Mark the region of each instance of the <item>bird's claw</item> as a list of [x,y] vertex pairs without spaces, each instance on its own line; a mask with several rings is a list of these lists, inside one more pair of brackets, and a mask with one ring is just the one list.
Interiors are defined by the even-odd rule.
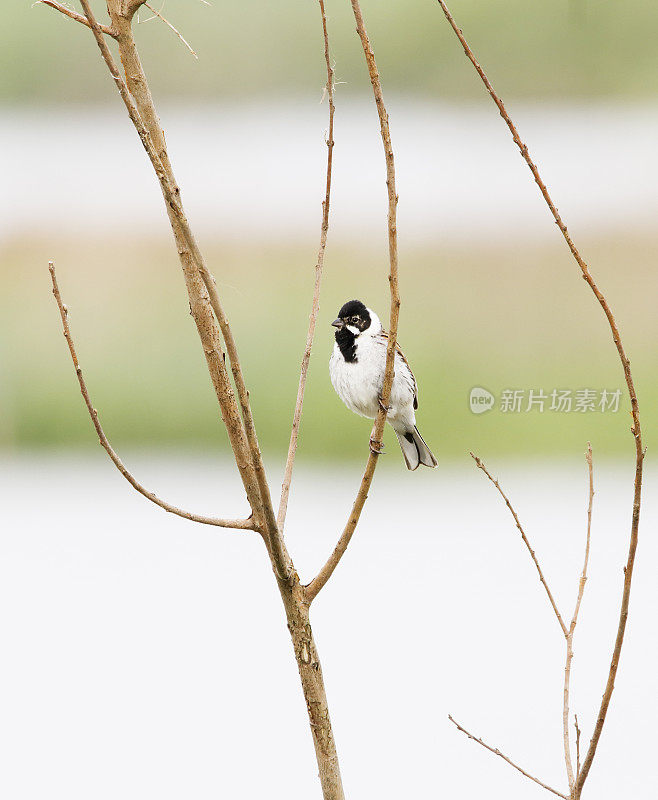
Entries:
[[385,454],[383,442],[375,440],[371,436],[370,441],[370,452],[375,455],[379,456],[380,455]]

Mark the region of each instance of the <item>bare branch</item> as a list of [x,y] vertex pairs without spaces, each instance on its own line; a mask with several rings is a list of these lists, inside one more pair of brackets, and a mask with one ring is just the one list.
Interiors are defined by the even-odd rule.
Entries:
[[333,135],[335,107],[334,102],[334,72],[330,58],[329,42],[324,0],[319,0],[324,40],[324,51],[327,73],[326,91],[329,105],[329,126],[326,140],[327,156],[325,199],[322,204],[322,217],[320,241],[315,271],[315,282],[305,350],[302,358],[300,376],[289,445],[277,517],[278,528],[282,534],[284,528],[293,469],[295,459],[307,377],[319,309],[319,303],[325,252],[328,233],[334,139]]
[[551,605],[564,635],[566,637],[568,632],[552,594],[545,579],[537,558],[523,529],[516,513],[509,500],[501,488],[498,481],[493,478],[480,458],[472,452],[470,454],[475,461],[478,468],[482,470],[491,482],[496,488],[503,499],[514,519],[516,526],[520,533],[523,541],[536,567],[540,581],[544,587]]
[[381,135],[385,153],[388,199],[388,216],[390,306],[390,319],[385,372],[380,407],[370,437],[370,453],[358,492],[349,518],[335,549],[316,577],[306,586],[306,597],[310,604],[325,585],[345,552],[357,525],[371,485],[381,448],[388,404],[394,377],[394,357],[397,338],[400,303],[398,284],[397,211],[398,196],[396,192],[395,165],[387,112],[384,102],[380,78],[373,50],[369,40],[358,0],[350,0],[365,56],[379,118]]
[[[587,528],[584,561],[579,583],[575,607],[566,640],[566,655],[564,675],[563,706],[563,734],[565,763],[570,790],[573,792],[575,781],[571,757],[569,729],[569,700],[571,667],[573,656],[573,639],[587,579],[587,571],[590,549],[592,511],[594,494],[592,452],[591,445],[589,441],[586,456],[589,478],[589,498],[587,516]],[[579,753],[577,753],[577,761],[576,778],[579,771]],[[577,750],[579,750],[579,742],[577,742]],[[577,738],[579,733],[577,728]]]
[[185,46],[193,56],[194,58],[198,60],[198,55],[187,41],[177,29],[159,12],[154,8],[148,2],[144,2],[143,5],[150,9],[154,15],[167,25],[175,34],[177,37]]
[[61,297],[56,277],[54,264],[51,260],[49,267],[52,283],[53,293],[59,309],[63,327],[63,332],[66,339],[83,398],[102,447],[106,450],[110,458],[124,478],[143,496],[166,511],[194,522],[226,528],[234,529],[255,530],[254,522],[251,518],[242,520],[222,519],[203,516],[180,509],[160,499],[153,493],[143,487],[126,468],[106,437],[100,422],[98,414],[91,401],[82,370],[79,364],[68,321],[68,310]]
[[632,579],[638,540],[644,454],[640,422],[639,405],[630,366],[615,319],[607,302],[590,273],[589,268],[572,241],[566,226],[550,196],[537,168],[501,100],[478,62],[444,1],[437,0],[445,16],[461,44],[465,53],[480,77],[508,127],[514,141],[531,171],[535,181],[582,274],[605,314],[622,366],[630,400],[633,423],[631,430],[635,442],[636,454],[633,507],[627,561],[624,570],[624,578],[618,626],[606,684],[593,734],[575,788],[575,796],[579,796],[589,772],[599,741],[612,695],[627,623]]
[[[80,14],[53,0],[36,0],[35,5],[39,4],[43,4],[52,8],[58,11],[69,18],[90,28],[92,27],[90,22],[85,16]],[[116,32],[109,26],[99,24],[99,28],[104,34],[116,39]]]
[[[268,545],[279,577],[286,578],[292,573],[290,558],[279,536],[255,433],[252,417],[235,345],[229,325],[220,303],[214,280],[207,269],[182,207],[180,196],[167,155],[164,139],[136,49],[130,23],[131,16],[141,3],[135,0],[123,15],[113,7],[112,19],[117,29],[117,37],[122,60],[130,66],[125,75],[133,88],[129,88],[122,78],[97,24],[87,0],[80,0],[101,52],[159,180],[176,240],[191,301],[196,310],[193,314],[201,340],[222,415],[258,529],[264,526]],[[226,345],[240,401],[244,422],[240,418],[213,324],[205,307],[208,302],[219,323]],[[203,297],[194,273],[198,270],[209,297]]]
[[531,775],[512,761],[499,750],[488,745],[480,738],[476,737],[470,733],[458,723],[454,719],[451,715],[448,715],[449,720],[463,733],[470,739],[479,744],[492,753],[500,757],[516,770],[543,788],[559,797],[569,800],[567,796],[549,786]]

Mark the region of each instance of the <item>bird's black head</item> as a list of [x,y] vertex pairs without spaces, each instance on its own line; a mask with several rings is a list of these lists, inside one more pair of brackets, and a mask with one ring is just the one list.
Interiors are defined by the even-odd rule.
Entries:
[[350,300],[344,304],[338,313],[337,317],[332,323],[338,330],[336,336],[345,328],[351,329],[354,336],[357,336],[369,328],[371,324],[371,317],[369,312],[365,305],[359,300]]

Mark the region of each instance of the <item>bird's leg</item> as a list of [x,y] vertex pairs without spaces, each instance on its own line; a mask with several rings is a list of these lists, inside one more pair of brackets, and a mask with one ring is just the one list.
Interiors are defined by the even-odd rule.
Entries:
[[[383,441],[379,441],[374,439],[371,434],[370,441],[370,450],[373,454],[378,455],[384,454],[384,446]],[[381,410],[383,410],[387,415],[390,411],[391,407],[385,405],[381,397],[378,397],[378,404]]]

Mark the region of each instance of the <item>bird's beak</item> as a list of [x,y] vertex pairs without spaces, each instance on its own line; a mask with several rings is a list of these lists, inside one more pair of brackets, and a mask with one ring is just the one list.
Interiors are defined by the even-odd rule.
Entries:
[[337,318],[330,324],[333,326],[339,329],[343,328],[345,324],[343,320],[339,318]]

